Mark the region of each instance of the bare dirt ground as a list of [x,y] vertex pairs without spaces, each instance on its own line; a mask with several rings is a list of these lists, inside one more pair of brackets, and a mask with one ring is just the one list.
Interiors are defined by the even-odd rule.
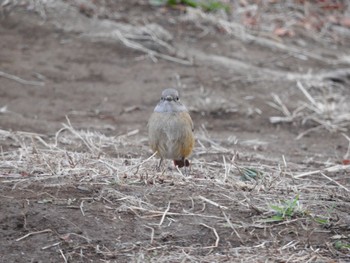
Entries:
[[[350,262],[350,170],[349,166],[350,90],[350,59],[349,8],[346,1],[256,1],[226,1],[232,8],[231,15],[208,13],[178,5],[174,8],[152,5],[147,1],[1,1],[0,42],[0,262]],[[189,175],[185,175],[168,161],[161,173],[154,170],[158,160],[153,157],[147,142],[147,121],[164,87],[174,87],[180,90],[183,102],[188,106],[195,124],[196,143]]]

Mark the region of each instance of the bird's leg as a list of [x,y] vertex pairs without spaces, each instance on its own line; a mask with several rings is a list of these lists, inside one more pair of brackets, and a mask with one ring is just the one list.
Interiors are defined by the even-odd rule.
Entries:
[[189,176],[190,170],[190,163],[188,159],[184,159],[185,173],[186,176]]
[[157,168],[158,173],[160,170],[160,168],[163,160],[161,157],[158,165]]

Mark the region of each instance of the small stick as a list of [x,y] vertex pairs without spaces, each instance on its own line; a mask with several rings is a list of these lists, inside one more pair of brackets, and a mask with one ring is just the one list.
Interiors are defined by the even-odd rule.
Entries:
[[231,164],[227,169],[227,165],[225,156],[223,154],[223,160],[225,171],[224,179],[223,182],[225,182],[227,178],[231,168]]
[[56,246],[60,245],[62,242],[61,241],[50,245],[45,246],[41,248],[43,250]]
[[231,228],[235,233],[238,238],[242,241],[242,238],[241,237],[233,225],[231,221],[223,211],[222,212],[227,222]]
[[[145,163],[147,162],[154,157],[157,153],[156,151],[155,153],[154,153],[149,157],[145,160],[138,164],[136,164],[132,166],[129,167],[123,171],[119,172],[121,173],[124,173],[131,170],[131,169],[140,167],[141,166]],[[113,169],[113,166],[110,167]],[[107,164],[106,162],[105,164]]]
[[308,100],[318,109],[319,109],[319,108],[316,102],[312,97],[310,94],[304,87],[299,80],[298,82],[297,80],[297,85],[298,87],[303,93]]
[[83,199],[80,205],[80,209],[83,216],[85,216],[84,209],[83,211],[84,205],[84,201]]
[[343,136],[347,139],[349,143],[347,151],[343,158],[344,158],[344,160],[348,159],[350,155],[350,139],[346,134],[342,133]]
[[344,186],[333,179],[329,177],[323,173],[321,173],[323,172],[319,173],[327,179],[330,180],[330,181],[335,183],[336,184],[340,187],[347,191],[348,192],[350,192],[350,190]]
[[175,165],[175,167],[179,173],[180,173],[183,178],[185,178],[184,174],[182,172],[179,168],[178,165]]
[[165,210],[163,214],[159,224],[157,225],[160,226],[162,225],[167,213],[168,213],[168,210],[169,212],[171,202],[169,202],[168,205],[167,209]]
[[222,206],[217,203],[202,196],[197,196],[204,201],[217,207],[221,209],[227,210],[228,208],[224,206]]
[[295,245],[299,243],[300,241],[293,240],[291,241],[282,247],[281,250],[284,250],[291,247],[295,248]]
[[[141,218],[158,217],[162,216],[164,213],[164,212],[153,210],[146,209],[141,207],[131,206],[127,207],[129,209],[133,212],[139,217]],[[225,219],[224,218],[212,215],[198,214],[194,213],[190,213],[185,211],[185,213],[170,212],[166,213],[169,215],[178,216],[196,216],[206,218],[213,218],[221,220]],[[141,216],[136,212],[133,210],[138,210],[146,212],[153,214],[154,215],[143,216],[143,217]],[[204,203],[203,203],[204,205],[206,204]]]
[[201,225],[212,230],[213,231],[216,238],[216,240],[214,246],[206,247],[207,248],[217,248],[220,240],[220,238],[215,228],[213,227],[211,227],[203,223],[199,224]]
[[63,257],[65,263],[69,263],[68,262],[62,250],[63,249],[59,249],[60,252],[62,257]]
[[120,168],[117,168],[116,166],[112,166],[114,165],[108,163],[103,160],[100,159],[97,161],[104,164],[114,171],[116,171]]
[[26,238],[32,235],[34,235],[48,232],[52,232],[52,230],[50,229],[46,229],[44,230],[35,232],[31,232],[15,240],[17,241],[17,242]]
[[115,37],[119,39],[125,46],[141,51],[147,54],[152,58],[159,57],[164,59],[170,61],[185,65],[193,65],[193,61],[190,61],[174,57],[164,54],[158,52],[147,48],[140,44],[136,42],[130,40],[125,37],[120,31],[116,30],[113,33]]
[[[92,153],[94,153],[94,150],[92,145],[77,132],[73,127],[70,121],[70,120],[66,114],[66,118],[68,125],[64,123],[63,122],[63,126],[67,129],[74,135],[83,141],[83,142],[88,148],[91,152]],[[99,151],[98,148],[97,151]]]
[[45,83],[42,82],[30,81],[25,80],[17,76],[6,73],[2,71],[0,71],[0,77],[2,77],[16,81],[24,85],[42,86],[45,86]]
[[296,179],[310,175],[317,174],[323,172],[335,172],[348,169],[350,168],[350,165],[335,165],[322,170],[319,170],[307,172],[294,176]]
[[155,233],[154,228],[150,227],[151,226],[144,225],[145,227],[151,229],[151,239],[150,244],[153,244],[154,238],[154,231]]
[[287,168],[287,163],[284,155],[282,155],[282,157],[285,168]]
[[307,130],[299,134],[295,139],[295,140],[299,140],[300,139],[307,134],[311,132],[319,129],[322,128],[322,125],[320,125],[315,127],[314,127]]
[[[286,106],[282,101],[278,95],[274,93],[272,93],[272,96],[273,98],[280,108],[279,110],[283,112],[282,113],[287,117],[290,118],[292,117],[292,115]],[[276,107],[277,109],[279,108],[277,107]],[[270,106],[272,106],[271,104]]]

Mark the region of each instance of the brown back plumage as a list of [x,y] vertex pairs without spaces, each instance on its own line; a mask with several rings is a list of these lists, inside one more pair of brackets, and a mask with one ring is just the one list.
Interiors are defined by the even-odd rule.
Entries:
[[175,161],[182,161],[191,154],[194,146],[193,123],[186,107],[180,102],[177,90],[173,89],[165,89],[162,93],[161,99],[151,116],[148,124],[149,132],[149,139],[150,145],[153,151],[156,152],[161,159],[172,159]]

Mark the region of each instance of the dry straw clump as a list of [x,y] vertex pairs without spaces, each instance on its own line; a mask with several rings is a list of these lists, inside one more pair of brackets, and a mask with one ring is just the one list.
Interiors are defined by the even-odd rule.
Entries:
[[299,134],[296,139],[299,139],[311,132],[316,130],[325,129],[330,132],[347,132],[350,125],[350,109],[349,98],[340,92],[333,89],[327,91],[323,83],[321,87],[316,88],[318,94],[312,95],[310,93],[301,82],[297,82],[297,86],[304,96],[305,100],[299,101],[299,106],[291,112],[277,94],[272,94],[273,102],[268,102],[269,105],[281,112],[285,116],[274,116],[270,117],[270,123],[279,123],[283,122],[292,123],[290,122],[299,123],[302,125],[311,124],[313,127]]

